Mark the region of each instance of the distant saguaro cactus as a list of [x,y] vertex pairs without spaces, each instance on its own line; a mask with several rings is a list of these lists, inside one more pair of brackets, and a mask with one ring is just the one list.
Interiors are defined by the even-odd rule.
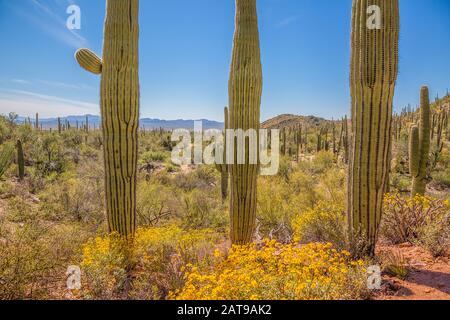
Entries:
[[24,155],[23,150],[23,146],[21,140],[18,140],[16,145],[17,149],[17,156],[18,174],[19,179],[21,182],[24,178],[25,174]]
[[352,238],[352,248],[355,255],[373,255],[383,208],[383,201],[389,169],[389,148],[391,139],[393,100],[398,69],[399,9],[398,0],[379,0],[375,1],[380,24],[370,24],[373,13],[371,9],[373,3],[366,0],[353,0],[351,55],[351,75],[352,121],[350,141],[351,145],[349,172],[348,212],[350,231]]
[[420,158],[419,145],[419,128],[417,125],[413,124],[410,128],[409,137],[409,170],[411,175],[414,176],[418,175],[419,169]]
[[419,126],[412,126],[410,134],[410,146],[409,150],[410,166],[410,172],[413,178],[412,189],[411,194],[413,198],[416,194],[425,195],[427,172],[427,165],[429,160],[430,146],[430,142],[431,112],[429,98],[429,89],[425,86],[421,88],[420,101],[420,121]]
[[222,200],[225,201],[228,195],[229,170],[226,161],[226,152],[227,148],[226,139],[226,133],[228,128],[229,130],[229,120],[228,109],[226,106],[224,109],[224,127],[225,137],[223,147],[223,163],[221,164],[216,164],[216,169],[220,172],[221,176],[221,190]]
[[106,202],[109,230],[116,232],[124,236],[133,236],[136,226],[136,189],[138,134],[139,100],[138,49],[139,27],[138,20],[139,0],[106,0],[106,14],[103,49],[103,60],[87,49],[81,49],[77,51],[75,56],[81,67],[95,74],[101,74],[101,107],[105,176]]
[[[229,86],[229,97],[230,129],[245,131],[249,129],[260,130],[260,109],[262,89],[262,68],[261,63],[256,0],[236,0],[236,9],[235,28]],[[252,240],[255,227],[256,217],[258,164],[250,164],[249,144],[246,144],[245,164],[237,164],[237,154],[234,155],[234,164],[230,165],[230,178],[231,182],[230,199],[231,231],[231,239],[234,244],[245,244]]]

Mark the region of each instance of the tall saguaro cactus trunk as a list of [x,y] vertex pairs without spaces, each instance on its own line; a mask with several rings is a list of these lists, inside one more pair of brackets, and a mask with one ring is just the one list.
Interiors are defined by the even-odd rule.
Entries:
[[75,56],[82,67],[95,74],[101,74],[101,103],[102,129],[104,145],[105,183],[108,224],[111,232],[117,232],[126,237],[134,235],[136,224],[136,191],[139,106],[138,49],[139,26],[138,22],[139,0],[107,0],[105,27],[104,31],[103,60],[87,49],[80,49]]
[[379,227],[383,210],[383,201],[389,170],[389,151],[391,140],[391,134],[394,92],[398,71],[399,8],[398,0],[353,0],[351,55],[351,86],[352,108],[351,147],[350,151],[348,212],[350,231],[354,253],[359,256],[366,255],[373,255]]
[[417,195],[424,195],[426,190],[427,166],[429,160],[430,144],[431,111],[430,107],[428,87],[425,86],[421,88],[420,101],[420,121],[419,126],[415,125],[411,127],[410,138],[409,159],[410,157],[410,172],[413,179],[411,196],[413,197]]
[[[260,109],[262,90],[262,69],[260,55],[259,33],[258,28],[256,0],[236,0],[236,9],[235,28],[229,86],[229,113],[230,129],[247,131],[249,129],[260,130]],[[249,144],[245,143],[246,147],[245,164],[238,164],[236,150],[234,157],[234,164],[230,165],[230,204],[231,226],[231,239],[234,244],[244,244],[251,242],[255,228],[256,212],[258,164],[250,164]]]

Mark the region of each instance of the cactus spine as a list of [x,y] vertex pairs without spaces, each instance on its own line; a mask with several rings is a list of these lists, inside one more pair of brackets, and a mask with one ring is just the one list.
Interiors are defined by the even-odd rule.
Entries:
[[75,56],[81,66],[94,74],[101,74],[101,107],[105,176],[106,202],[109,230],[125,236],[131,236],[135,233],[136,221],[136,190],[139,104],[138,49],[139,26],[138,22],[139,0],[107,0],[107,10],[104,33],[103,60],[87,49],[79,49]]
[[19,180],[21,181],[24,179],[25,173],[24,159],[23,146],[21,140],[18,140],[17,143],[17,156],[18,174]]
[[417,142],[415,147],[410,148],[410,161],[414,163],[409,167],[416,170],[410,172],[413,178],[412,189],[412,197],[418,194],[425,195],[427,172],[427,164],[429,160],[430,145],[431,109],[430,111],[429,93],[428,88],[425,86],[421,88],[420,103],[421,103],[420,110],[420,123],[418,129],[417,129],[419,137],[410,136],[410,140],[416,140],[414,141],[410,141],[410,147],[413,142]]
[[[229,84],[229,95],[230,129],[241,129],[245,131],[251,129],[259,131],[260,125],[260,109],[262,89],[262,69],[260,55],[259,33],[258,28],[256,0],[236,0],[235,30]],[[246,147],[245,164],[237,164],[237,154],[234,155],[234,164],[230,165],[230,177],[231,181],[230,200],[231,230],[231,239],[234,244],[245,244],[252,240],[256,222],[257,178],[259,169],[257,164],[250,164],[250,153]]]
[[373,13],[368,9],[373,3],[367,0],[354,0],[352,14],[351,69],[352,122],[350,142],[352,145],[350,153],[348,210],[350,233],[352,237],[353,250],[355,255],[373,255],[378,232],[378,227],[381,220],[385,188],[389,170],[389,150],[391,135],[393,100],[398,69],[399,8],[398,0],[379,0],[375,2],[380,9],[382,25],[369,28],[369,19]]

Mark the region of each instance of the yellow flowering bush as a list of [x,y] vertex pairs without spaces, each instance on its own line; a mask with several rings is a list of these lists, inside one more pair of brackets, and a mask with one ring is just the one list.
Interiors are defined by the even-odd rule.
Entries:
[[293,219],[292,225],[294,232],[294,238],[296,242],[306,243],[315,242],[332,242],[337,248],[342,249],[346,247],[347,240],[346,232],[347,226],[345,210],[341,205],[320,201],[317,206],[300,214]]
[[[194,263],[200,265],[207,265],[213,258],[214,243],[221,237],[210,230],[194,230],[186,231],[175,225],[170,225],[165,227],[145,228],[138,229],[132,242],[125,246],[122,240],[116,235],[95,238],[84,245],[83,250],[83,258],[81,266],[86,278],[85,294],[89,297],[106,299],[119,298],[120,293],[126,290],[129,296],[136,299],[160,299],[165,297],[169,291],[181,287],[184,282],[182,268],[185,264]],[[128,280],[131,274],[132,281]]]
[[204,268],[189,265],[186,275],[186,283],[183,289],[171,293],[168,298],[183,300],[271,300],[286,299],[290,300],[333,299],[353,299],[362,298],[366,292],[366,271],[363,261],[351,261],[349,253],[345,251],[339,252],[333,248],[332,244],[323,244],[315,243],[302,246],[297,246],[293,244],[283,245],[278,242],[267,240],[261,244],[252,244],[244,246],[233,246],[227,256],[222,256],[220,252],[216,251],[215,256],[218,260],[214,267]]

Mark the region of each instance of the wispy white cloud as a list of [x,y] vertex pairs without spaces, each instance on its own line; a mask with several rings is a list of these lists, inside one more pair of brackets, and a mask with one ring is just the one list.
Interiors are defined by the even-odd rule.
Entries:
[[82,101],[68,99],[56,96],[52,96],[23,90],[4,90],[0,89],[0,114],[6,114],[10,112],[14,112],[23,116],[32,116],[36,113],[38,113],[43,117],[50,117],[70,115],[99,114],[99,108],[98,104]]
[[80,85],[71,84],[57,81],[55,81],[39,80],[39,83],[49,86],[68,89],[82,90],[86,89],[91,90],[95,89],[94,88],[90,86],[84,84]]
[[284,19],[278,22],[276,25],[277,28],[282,28],[287,26],[293,23],[298,20],[298,16],[290,16],[292,17],[287,17]]
[[31,82],[27,80],[19,79],[11,79],[11,82],[16,84],[27,85],[31,84]]
[[[66,10],[61,10],[62,14],[58,14],[47,5],[43,4],[42,0],[29,0],[34,9],[34,12],[30,12],[27,7],[22,4],[18,1],[11,1],[9,3],[16,13],[50,36],[63,43],[74,48],[87,47],[87,40],[79,34],[78,34],[76,30],[69,30],[66,26],[66,20],[63,18]],[[62,4],[59,0],[57,4],[61,7]],[[70,4],[70,1],[66,1],[66,4]],[[17,5],[16,2],[19,2]]]

